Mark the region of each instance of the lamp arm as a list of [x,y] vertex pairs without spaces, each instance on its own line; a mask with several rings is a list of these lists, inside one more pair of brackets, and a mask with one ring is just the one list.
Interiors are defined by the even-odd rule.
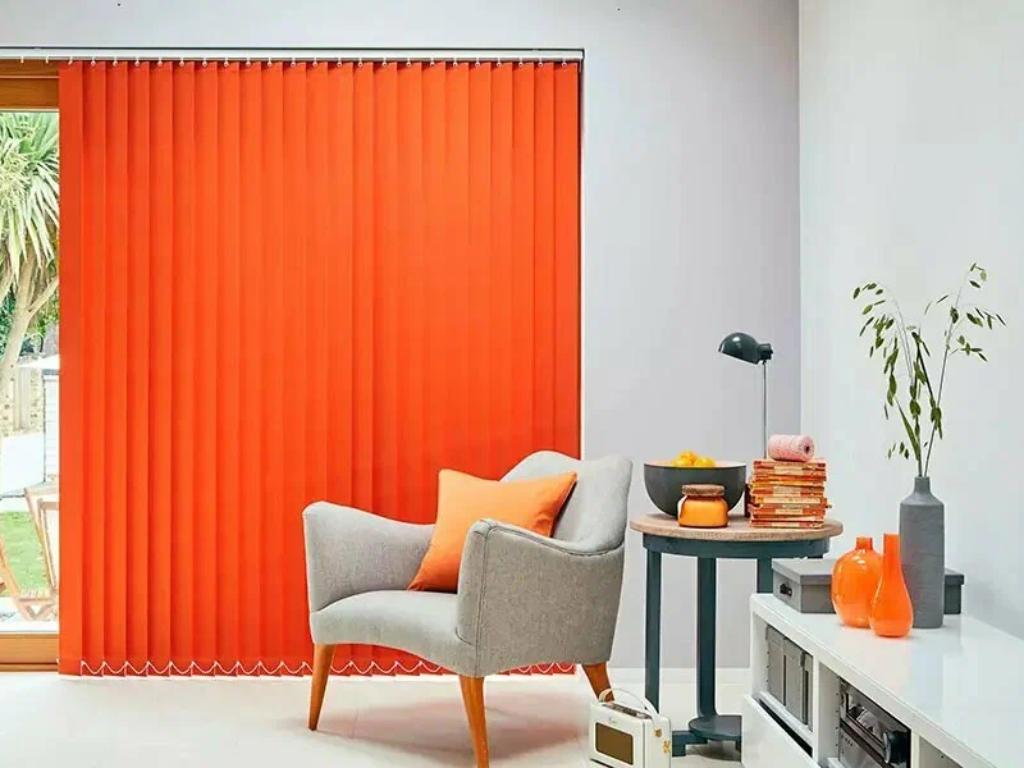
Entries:
[[767,379],[767,359],[761,362],[762,368],[762,439],[763,457],[767,458]]

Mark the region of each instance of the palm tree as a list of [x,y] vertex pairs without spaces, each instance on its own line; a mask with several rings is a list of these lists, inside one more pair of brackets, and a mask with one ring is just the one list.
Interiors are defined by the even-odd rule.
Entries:
[[7,406],[10,393],[9,382],[31,323],[53,298],[57,289],[57,260],[59,149],[56,114],[0,112],[0,301],[10,306],[9,326],[0,360],[0,408]]

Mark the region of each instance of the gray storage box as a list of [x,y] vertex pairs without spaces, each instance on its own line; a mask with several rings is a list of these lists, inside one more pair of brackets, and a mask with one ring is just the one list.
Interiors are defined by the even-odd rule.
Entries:
[[773,583],[774,593],[779,599],[802,613],[834,613],[830,593],[831,575],[835,560],[801,558],[773,560]]
[[[773,590],[776,597],[802,613],[834,613],[830,594],[832,570],[835,564],[835,559],[775,559],[773,563]],[[950,615],[961,614],[961,595],[964,578],[963,574],[946,569],[945,613]]]
[[770,625],[766,629],[767,659],[767,692],[799,720],[808,725],[811,721],[813,680],[813,657]]
[[784,647],[785,679],[785,694],[784,703],[788,711],[805,724],[810,725],[811,720],[813,680],[813,657],[787,638],[783,638]]
[[960,615],[962,608],[962,589],[965,579],[963,574],[946,568],[945,573],[945,594],[944,613],[947,615]]
[[785,700],[785,677],[784,640],[782,635],[773,627],[769,625],[766,629],[767,657],[767,691],[782,704]]

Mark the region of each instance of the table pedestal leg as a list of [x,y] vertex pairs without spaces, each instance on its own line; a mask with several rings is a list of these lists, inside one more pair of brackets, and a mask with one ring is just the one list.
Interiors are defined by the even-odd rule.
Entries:
[[759,558],[757,561],[757,573],[756,588],[758,593],[773,593],[773,579],[772,558]]
[[660,709],[660,654],[661,608],[661,552],[647,550],[646,614],[645,683],[645,696],[656,709]]
[[717,586],[716,581],[716,559],[698,557],[697,602],[697,704],[698,717],[689,722],[689,732],[703,740],[728,741],[739,741],[741,733],[741,721],[738,715],[718,715],[715,700],[716,669],[715,663]]
[[716,560],[708,558],[699,558],[697,565],[697,701],[698,718],[712,717],[717,714],[715,701],[716,669],[715,665],[716,647],[717,571]]

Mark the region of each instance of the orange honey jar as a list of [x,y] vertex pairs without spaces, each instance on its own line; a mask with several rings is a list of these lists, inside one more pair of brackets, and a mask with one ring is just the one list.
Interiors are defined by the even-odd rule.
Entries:
[[704,528],[723,527],[728,526],[728,506],[724,497],[725,491],[724,486],[709,484],[691,484],[682,486],[682,497],[677,505],[678,519],[678,525],[686,527],[700,527]]

